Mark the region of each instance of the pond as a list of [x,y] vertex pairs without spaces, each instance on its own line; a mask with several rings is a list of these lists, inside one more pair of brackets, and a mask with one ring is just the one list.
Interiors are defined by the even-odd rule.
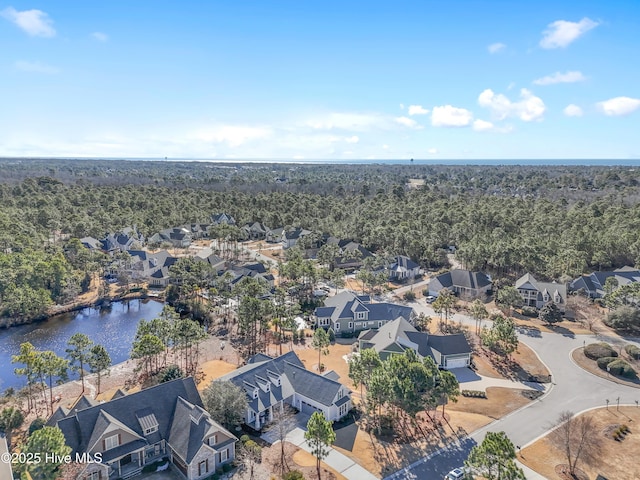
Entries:
[[9,387],[19,388],[26,384],[25,378],[16,376],[13,370],[20,365],[11,363],[12,356],[19,353],[20,343],[31,342],[37,350],[52,350],[59,356],[66,357],[67,340],[75,333],[85,333],[95,344],[101,344],[107,349],[114,364],[122,362],[129,358],[132,344],[140,319],[150,320],[158,316],[165,304],[152,300],[130,300],[113,303],[107,308],[88,308],[78,311],[54,316],[45,321],[0,330],[0,393]]

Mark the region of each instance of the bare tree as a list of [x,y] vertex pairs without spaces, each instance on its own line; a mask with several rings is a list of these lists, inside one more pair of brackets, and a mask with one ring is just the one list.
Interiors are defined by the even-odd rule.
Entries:
[[285,443],[287,434],[296,426],[295,413],[292,408],[285,404],[281,409],[275,406],[273,408],[273,425],[271,428],[280,444],[280,464],[281,474],[283,474],[290,469],[287,461],[287,457],[285,451]]
[[595,423],[591,417],[585,415],[575,416],[573,412],[569,411],[565,411],[560,414],[550,437],[553,444],[564,453],[566,459],[569,467],[569,473],[575,478],[576,466],[580,460],[588,460],[598,449],[600,436],[599,435]]

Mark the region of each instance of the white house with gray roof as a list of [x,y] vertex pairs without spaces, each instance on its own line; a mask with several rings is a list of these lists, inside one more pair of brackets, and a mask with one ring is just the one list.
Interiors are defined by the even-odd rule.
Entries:
[[551,302],[555,304],[561,312],[565,312],[567,299],[567,289],[566,284],[562,284],[554,282],[543,282],[536,280],[533,275],[527,273],[518,279],[514,285],[522,297],[524,306],[533,307],[539,309]]
[[351,391],[336,380],[332,370],[323,375],[308,371],[294,352],[290,352],[276,358],[260,354],[251,358],[248,364],[220,378],[231,382],[244,390],[247,396],[248,407],[244,417],[244,423],[258,431],[273,420],[274,409],[281,410],[285,403],[304,413],[322,412],[328,421],[336,421],[345,416],[351,408]]
[[314,313],[317,327],[332,328],[336,335],[354,333],[362,330],[381,327],[387,323],[400,318],[412,322],[416,315],[412,307],[384,302],[372,303],[369,295],[358,295],[350,291],[346,291],[326,299],[323,306],[315,309]]
[[471,360],[471,348],[463,334],[443,335],[432,335],[425,332],[420,332],[403,318],[399,318],[376,330],[369,330],[361,332],[359,338],[359,349],[372,348],[377,351],[381,359],[385,359],[394,354],[401,354],[408,349],[414,350],[420,358],[431,357],[439,368],[446,369],[469,367]]
[[222,465],[234,460],[237,437],[214,421],[204,409],[192,377],[167,382],[135,393],[124,395],[118,391],[111,401],[96,404],[88,401],[70,411],[58,409],[49,423],[57,425],[64,435],[66,444],[72,449],[71,456],[87,455],[94,459],[94,463],[84,463],[84,468],[77,478],[83,480],[125,479],[139,474],[144,466],[166,457],[183,478],[194,480],[208,478]]
[[630,266],[626,266],[612,271],[602,271],[594,272],[588,275],[583,275],[573,280],[570,285],[571,291],[584,291],[586,295],[592,298],[602,298],[606,293],[604,288],[606,281],[609,277],[615,278],[618,286],[622,286],[636,282],[640,282],[640,270]]

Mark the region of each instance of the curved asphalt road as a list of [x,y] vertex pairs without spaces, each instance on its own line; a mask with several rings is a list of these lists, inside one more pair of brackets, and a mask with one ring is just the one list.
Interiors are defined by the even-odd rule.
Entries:
[[[576,413],[596,407],[604,407],[609,398],[609,408],[615,410],[618,396],[621,404],[635,405],[636,400],[640,401],[640,389],[618,384],[596,376],[585,371],[572,362],[571,351],[586,344],[603,340],[592,335],[579,335],[551,333],[529,332],[523,329],[519,336],[519,340],[531,347],[548,367],[552,374],[553,384],[549,392],[538,400],[478,430],[468,437],[407,468],[385,478],[388,479],[442,479],[446,473],[454,468],[462,465],[472,447],[483,440],[486,432],[504,431],[514,444],[524,447],[549,431],[561,413],[568,410]],[[473,322],[473,320],[463,315],[456,315],[453,321]],[[527,469],[527,479],[539,479],[544,478]],[[429,312],[430,308],[413,304],[417,311]]]

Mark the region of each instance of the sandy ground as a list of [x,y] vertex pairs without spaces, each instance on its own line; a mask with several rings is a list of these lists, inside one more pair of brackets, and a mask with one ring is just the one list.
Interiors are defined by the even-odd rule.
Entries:
[[[591,459],[585,456],[585,461],[579,462],[577,466],[587,474],[591,480],[599,474],[611,480],[637,480],[640,476],[640,470],[638,466],[637,453],[640,449],[640,409],[636,407],[620,407],[619,412],[615,406],[610,406],[608,410],[604,408],[587,412],[583,414],[593,418],[595,422],[594,434],[600,443]],[[553,447],[548,437],[544,437],[523,450],[519,457],[521,462],[551,480],[562,478],[555,473],[556,465],[568,463],[560,448]],[[621,424],[629,425],[630,431],[623,440],[617,441],[612,438],[611,431]]]
[[[136,361],[130,360],[112,366],[109,370],[109,374],[101,377],[101,392],[98,396],[97,385],[97,375],[91,374],[85,376],[85,395],[98,400],[109,400],[119,387],[127,392],[136,392],[140,387],[135,383],[136,373]],[[222,367],[225,362],[234,368],[238,361],[238,356],[226,341],[225,349],[221,349],[221,340],[211,336],[201,344],[200,362],[203,372],[212,374]],[[63,406],[69,408],[73,406],[82,394],[82,388],[80,380],[75,380],[53,388],[53,394],[54,400],[53,409]],[[47,417],[45,400],[41,399],[38,404],[38,410],[28,415],[24,425],[27,425],[38,415]],[[22,410],[26,411],[26,402]],[[206,364],[207,372],[203,371]],[[215,361],[219,363],[209,363]]]

